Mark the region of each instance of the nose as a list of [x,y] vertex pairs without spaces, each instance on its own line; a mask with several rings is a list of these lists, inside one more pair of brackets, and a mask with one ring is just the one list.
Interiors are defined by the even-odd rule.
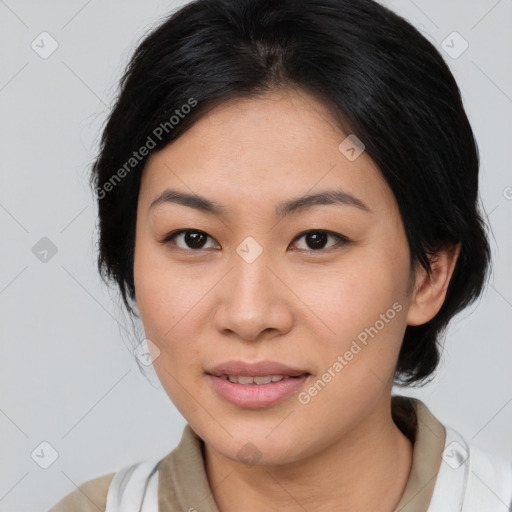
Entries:
[[286,285],[286,279],[278,269],[269,259],[264,251],[255,261],[249,262],[237,254],[233,256],[233,267],[226,277],[224,284],[217,292],[214,321],[216,329],[223,334],[246,341],[260,341],[264,339],[271,339],[288,332],[292,327],[293,320],[292,307],[293,295]]

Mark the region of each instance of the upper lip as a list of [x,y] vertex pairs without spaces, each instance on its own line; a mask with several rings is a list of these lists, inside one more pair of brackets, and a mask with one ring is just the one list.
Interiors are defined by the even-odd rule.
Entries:
[[226,375],[237,376],[266,376],[270,375],[295,376],[300,376],[308,373],[307,371],[290,367],[274,361],[262,361],[254,363],[248,363],[241,361],[227,361],[216,366],[211,369],[206,371],[206,373],[216,376]]

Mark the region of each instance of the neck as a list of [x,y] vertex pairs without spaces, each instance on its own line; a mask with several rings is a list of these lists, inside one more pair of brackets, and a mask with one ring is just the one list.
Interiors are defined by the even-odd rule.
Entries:
[[234,512],[242,509],[246,512],[269,510],[305,509],[320,512],[363,510],[385,512],[392,512],[398,504],[406,486],[412,463],[413,446],[407,437],[400,431],[391,418],[390,401],[375,410],[359,424],[327,449],[305,459],[283,465],[261,466],[246,466],[227,458],[205,445],[206,471],[219,512]]

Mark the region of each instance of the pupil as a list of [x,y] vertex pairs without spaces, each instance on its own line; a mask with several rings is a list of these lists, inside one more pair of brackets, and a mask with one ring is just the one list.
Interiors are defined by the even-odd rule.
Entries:
[[310,233],[306,235],[306,239],[311,248],[316,249],[323,248],[327,240],[327,235],[328,234],[324,233],[314,232],[316,233]]
[[[195,248],[201,248],[204,243],[204,234],[195,232],[187,232],[185,235],[185,241],[188,246]],[[202,243],[201,243],[200,239],[203,238]]]

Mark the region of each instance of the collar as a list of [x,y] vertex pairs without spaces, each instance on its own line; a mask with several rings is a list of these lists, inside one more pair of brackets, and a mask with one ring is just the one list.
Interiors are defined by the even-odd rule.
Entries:
[[[413,460],[408,480],[401,499],[394,512],[427,512],[434,489],[445,442],[445,428],[432,414],[423,402],[417,399],[394,395],[391,402],[393,419],[402,432],[410,438],[413,443]],[[181,440],[177,447],[161,460],[159,469],[158,512],[172,512],[176,510],[201,510],[201,512],[219,512],[207,478],[204,461],[204,442],[187,423],[184,429]]]

